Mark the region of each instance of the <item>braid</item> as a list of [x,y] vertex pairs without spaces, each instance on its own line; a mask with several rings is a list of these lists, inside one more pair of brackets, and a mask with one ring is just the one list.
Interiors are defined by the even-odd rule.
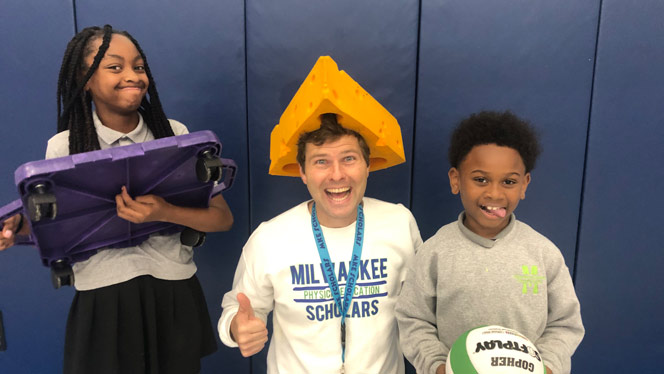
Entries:
[[145,54],[137,41],[127,32],[124,31],[119,33],[130,39],[137,49],[143,60],[145,71],[149,81],[148,94],[142,100],[139,111],[143,117],[145,122],[155,138],[161,138],[175,135],[165,114],[159,98],[155,82],[151,73]]
[[[80,127],[82,130],[81,142],[76,143],[76,153],[84,152],[92,150],[97,150],[101,149],[92,117],[92,100],[89,92],[85,92],[80,98],[83,110],[81,114],[82,116],[76,123],[84,123],[84,125]],[[72,148],[72,143],[70,140],[70,151]],[[71,137],[71,131],[70,133],[70,139]]]
[[[99,149],[100,147],[92,119],[92,101],[90,95],[84,91],[85,85],[97,69],[110,43],[112,28],[108,24],[102,29],[96,26],[86,28],[72,38],[68,45],[64,54],[59,76],[57,92],[58,123],[57,128],[58,133],[69,129],[69,153],[74,154]],[[90,67],[85,66],[85,57],[91,53],[89,43],[102,35],[102,43]]]

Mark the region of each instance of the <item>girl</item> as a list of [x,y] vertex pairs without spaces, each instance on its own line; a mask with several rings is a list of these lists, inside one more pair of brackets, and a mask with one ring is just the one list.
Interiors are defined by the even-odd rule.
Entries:
[[[76,293],[68,316],[65,344],[64,373],[199,373],[200,358],[216,350],[216,343],[203,293],[195,275],[192,248],[180,244],[179,234],[168,235],[154,235],[135,247],[100,251],[88,260],[73,264]],[[64,55],[58,83],[58,133],[48,141],[46,159],[188,133],[184,125],[165,116],[144,54],[136,40],[127,32],[114,30],[107,24],[104,28],[88,27],[76,35],[69,43]],[[201,209],[175,206],[154,195],[131,197],[124,186],[116,197],[118,216],[131,222],[165,221],[184,225],[203,232],[230,230],[233,220],[230,210],[221,194],[210,200],[209,208]],[[28,225],[23,225],[24,216],[17,215],[5,221],[0,243],[0,251],[14,244],[14,233],[27,234]]]

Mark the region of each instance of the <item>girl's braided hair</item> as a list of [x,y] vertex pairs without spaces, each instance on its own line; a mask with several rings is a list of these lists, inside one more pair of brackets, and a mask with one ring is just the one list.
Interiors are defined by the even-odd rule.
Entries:
[[[138,43],[128,32],[115,30],[110,25],[106,25],[102,28],[95,26],[86,28],[74,36],[67,46],[63,59],[59,75],[57,90],[57,102],[58,118],[57,133],[69,130],[69,153],[73,154],[101,149],[99,143],[92,117],[92,99],[90,93],[84,90],[85,85],[98,68],[100,63],[108,48],[113,34],[123,35],[132,41],[143,59],[145,71],[149,80],[148,93],[143,99],[138,110],[155,138],[160,138],[174,135],[173,131],[161,105],[154,80],[151,73],[144,53]],[[91,42],[102,37],[102,42],[91,66],[87,66],[85,62],[87,56],[94,52]]]

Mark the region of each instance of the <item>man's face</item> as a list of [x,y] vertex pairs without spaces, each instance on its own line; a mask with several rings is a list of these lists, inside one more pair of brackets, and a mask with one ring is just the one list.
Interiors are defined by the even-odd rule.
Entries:
[[357,138],[351,135],[345,135],[336,140],[327,142],[319,146],[310,143],[306,144],[305,159],[305,171],[300,166],[300,175],[316,204],[317,214],[320,224],[327,227],[345,227],[356,221],[357,209],[364,195],[369,171],[369,167],[363,157]]
[[459,168],[451,168],[449,172],[450,185],[453,194],[460,194],[465,213],[464,225],[476,234],[488,238],[493,238],[508,225],[510,216],[518,204],[520,200],[525,198],[525,193],[530,180],[530,174],[525,172],[525,166],[519,153],[514,149],[494,144],[474,146],[464,160],[460,163]]

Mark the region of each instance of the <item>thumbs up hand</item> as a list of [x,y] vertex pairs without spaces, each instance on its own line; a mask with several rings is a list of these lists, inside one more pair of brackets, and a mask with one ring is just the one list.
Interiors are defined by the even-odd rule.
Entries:
[[268,332],[265,323],[259,318],[255,317],[254,311],[251,305],[249,298],[243,293],[238,293],[237,298],[239,304],[239,308],[236,314],[231,321],[231,335],[234,341],[238,343],[241,354],[245,357],[251,356],[261,351],[268,339]]

